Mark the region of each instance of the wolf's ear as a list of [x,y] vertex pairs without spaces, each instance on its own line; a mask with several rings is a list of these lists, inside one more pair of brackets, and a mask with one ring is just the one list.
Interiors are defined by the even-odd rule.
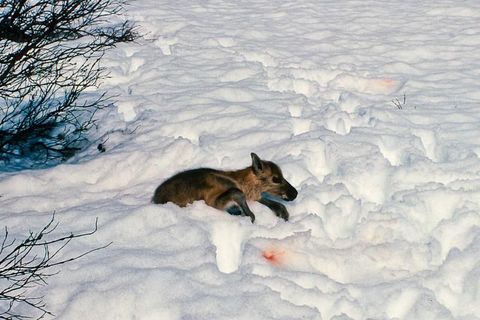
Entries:
[[254,173],[258,173],[262,171],[263,169],[263,165],[261,159],[255,153],[251,153],[252,162],[252,166]]

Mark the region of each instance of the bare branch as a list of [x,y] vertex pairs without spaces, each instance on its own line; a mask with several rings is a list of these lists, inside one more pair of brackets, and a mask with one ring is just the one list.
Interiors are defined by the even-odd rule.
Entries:
[[[47,309],[42,297],[32,296],[30,292],[35,287],[47,284],[46,280],[60,271],[59,266],[79,259],[91,253],[108,247],[111,243],[87,251],[79,254],[64,258],[58,257],[72,240],[92,235],[98,230],[98,219],[96,219],[94,228],[89,231],[78,233],[72,233],[61,236],[53,236],[59,224],[55,220],[55,213],[51,218],[46,225],[37,232],[31,232],[24,240],[19,242],[15,239],[8,241],[8,229],[5,227],[5,233],[0,250],[0,319],[27,319],[34,315],[39,319],[47,315],[53,315]],[[54,250],[50,252],[53,245]]]
[[104,92],[88,99],[82,94],[85,90],[98,87],[101,79],[106,76],[106,71],[99,65],[105,51],[119,43],[133,41],[138,37],[132,22],[119,20],[116,24],[111,22],[123,9],[125,0],[1,0],[0,7],[0,159],[28,158],[34,161],[64,160],[71,156],[83,146],[86,141],[86,132],[95,125],[94,117],[97,110],[109,106],[106,102],[109,98]]

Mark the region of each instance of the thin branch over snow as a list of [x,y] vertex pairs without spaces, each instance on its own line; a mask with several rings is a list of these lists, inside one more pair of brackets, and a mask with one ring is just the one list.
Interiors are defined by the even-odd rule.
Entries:
[[137,37],[133,23],[117,18],[118,23],[112,24],[112,20],[122,13],[125,1],[121,0],[0,0],[0,159],[27,158],[37,161],[65,159],[73,155],[86,139],[85,134],[95,124],[94,117],[96,111],[107,106],[105,93],[93,94],[87,99],[84,91],[97,87],[106,74],[99,63],[106,50],[113,47],[118,43],[132,41]]
[[40,285],[45,285],[47,278],[59,272],[58,266],[80,259],[86,255],[107,247],[112,243],[66,258],[58,258],[58,256],[73,239],[86,237],[94,234],[98,229],[98,218],[95,222],[94,228],[90,231],[75,234],[71,233],[67,235],[56,237],[52,235],[58,225],[53,214],[49,222],[39,232],[30,232],[26,239],[20,242],[15,239],[9,239],[9,234],[7,226],[0,248],[0,319],[28,319],[35,315],[39,318],[53,314],[47,309],[42,296],[35,296],[31,294],[31,290]]

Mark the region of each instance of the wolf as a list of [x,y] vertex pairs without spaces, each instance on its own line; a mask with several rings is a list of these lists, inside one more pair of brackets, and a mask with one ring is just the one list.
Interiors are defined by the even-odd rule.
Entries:
[[152,198],[152,203],[163,204],[170,202],[182,207],[195,201],[203,200],[207,205],[227,212],[234,215],[241,215],[250,217],[252,224],[255,220],[255,216],[248,206],[247,201],[256,201],[268,207],[279,217],[288,222],[289,214],[286,207],[277,200],[293,201],[298,195],[297,190],[285,179],[279,166],[272,162],[260,159],[255,153],[251,153],[252,165],[243,169],[232,171],[226,171],[207,168],[201,168],[180,172],[169,178],[157,187]]

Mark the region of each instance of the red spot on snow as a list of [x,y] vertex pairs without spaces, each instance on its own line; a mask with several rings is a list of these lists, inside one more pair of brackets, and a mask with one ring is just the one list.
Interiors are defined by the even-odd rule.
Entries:
[[281,251],[276,249],[270,249],[262,252],[262,255],[265,260],[270,263],[275,265],[279,265],[283,264],[284,257],[285,253],[285,251]]
[[382,86],[387,88],[391,88],[395,86],[398,83],[395,80],[391,79],[381,79],[377,80],[377,83]]

